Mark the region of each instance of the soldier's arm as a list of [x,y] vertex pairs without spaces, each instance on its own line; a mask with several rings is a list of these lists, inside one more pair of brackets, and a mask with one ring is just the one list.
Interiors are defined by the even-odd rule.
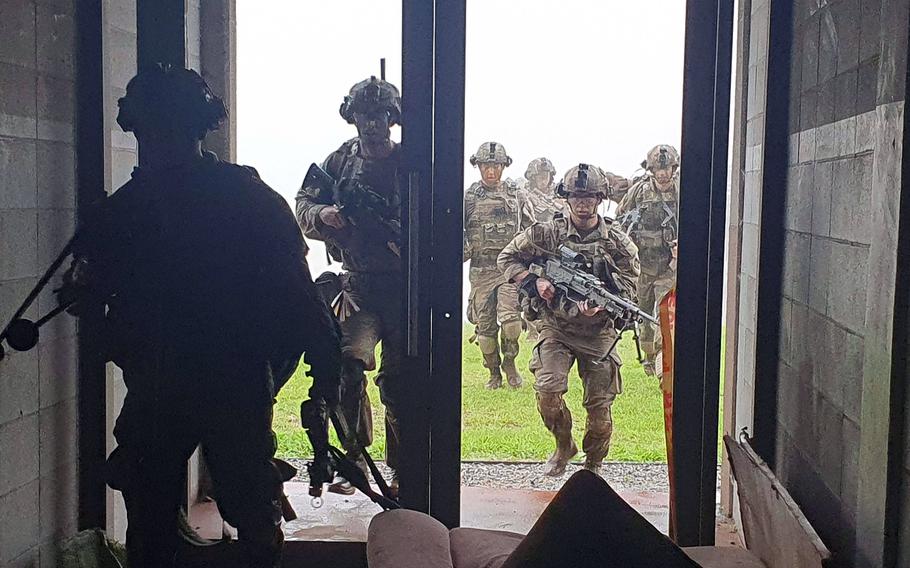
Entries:
[[628,190],[620,201],[616,211],[616,216],[619,217],[634,209],[635,201],[638,191],[638,186],[637,185],[628,189]]
[[527,228],[536,223],[537,221],[533,207],[528,193],[524,192],[523,194],[520,194],[521,212],[521,228]]
[[468,239],[468,225],[474,213],[475,203],[470,193],[466,193],[464,197],[464,208],[463,253],[463,262],[466,262],[470,260],[472,256],[473,248]]
[[534,225],[516,235],[512,240],[500,253],[497,258],[497,265],[508,280],[519,284],[527,277],[529,268],[534,259],[540,256],[545,248],[543,232],[540,225]]
[[637,302],[637,285],[641,270],[638,254],[638,249],[629,236],[615,227],[610,230],[610,235],[615,244],[614,251],[610,257],[614,268],[613,275],[618,285],[625,290],[630,300]]
[[[300,229],[306,237],[318,240],[325,240],[333,229],[322,221],[320,214],[325,208],[332,205],[319,200],[314,189],[307,188],[302,185],[297,194],[295,201],[295,216]],[[338,150],[328,156],[321,166],[329,174],[336,179],[338,167]]]
[[[259,223],[264,252],[259,269],[258,295],[264,303],[259,312],[262,322],[257,322],[273,352],[273,362],[293,372],[302,351],[318,390],[328,398],[336,397],[341,365],[340,336],[336,322],[319,296],[308,267],[305,243],[283,199],[277,198],[263,204],[267,221]],[[278,382],[287,377],[275,377]]]

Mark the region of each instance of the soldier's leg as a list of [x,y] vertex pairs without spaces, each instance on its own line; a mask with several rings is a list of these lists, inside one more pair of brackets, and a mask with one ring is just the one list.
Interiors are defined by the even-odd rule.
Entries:
[[186,487],[185,480],[186,464],[199,439],[194,420],[185,412],[156,403],[153,398],[137,394],[140,388],[128,393],[114,431],[118,446],[108,458],[106,469],[108,485],[122,492],[126,507],[128,524],[126,542],[130,566],[141,568],[157,568],[173,566],[179,540],[179,513],[185,498]]
[[280,565],[283,534],[280,527],[281,515],[282,478],[272,459],[278,446],[272,428],[272,400],[264,379],[245,386],[237,380],[209,399],[206,414],[209,418],[203,440],[206,458],[211,470],[217,504],[224,520],[238,529],[238,539],[241,544],[241,554],[248,567],[271,567]]
[[365,371],[376,369],[375,348],[379,340],[380,320],[373,312],[361,310],[341,322],[342,338],[342,364],[340,408],[348,429],[348,436],[340,442],[350,457],[357,457],[360,449],[370,446],[373,440],[373,430],[371,404],[367,393]]
[[621,392],[621,379],[618,361],[612,357],[604,362],[600,362],[591,357],[579,357],[579,372],[584,390],[583,404],[587,413],[585,434],[583,439],[582,448],[585,453],[585,462],[584,467],[596,473],[600,472],[602,462],[608,454],[613,430],[612,405],[617,394]]
[[484,367],[489,370],[490,375],[486,388],[491,389],[502,387],[501,362],[499,350],[498,335],[499,327],[497,322],[495,284],[490,282],[488,278],[482,277],[480,273],[471,272],[471,288],[468,305],[468,320],[475,325],[475,337],[482,354]]
[[553,435],[556,441],[556,449],[545,466],[544,474],[550,476],[558,476],[563,474],[570,459],[579,452],[572,436],[572,417],[563,397],[568,388],[568,373],[575,359],[570,349],[558,340],[544,337],[534,348],[530,367],[535,376],[534,385],[539,412],[544,424]]
[[502,369],[505,373],[509,386],[516,389],[521,386],[523,379],[516,366],[515,361],[520,349],[519,339],[521,334],[522,324],[517,285],[510,283],[499,285],[497,292],[497,314],[501,327]]
[[404,347],[398,317],[398,310],[390,310],[383,318],[383,329],[380,368],[376,378],[376,383],[379,388],[381,401],[385,408],[386,452],[386,463],[393,472],[393,476],[389,484],[393,494],[397,496],[400,439],[399,404],[404,397],[402,391],[408,387],[401,378],[401,358]]
[[[654,362],[657,351],[655,343],[655,337],[657,333],[657,327],[647,321],[639,325],[639,337],[644,359],[643,366],[646,373],[650,376],[655,375]],[[650,310],[653,314],[655,303],[654,275],[642,273],[639,279],[637,291],[639,306],[646,310]]]

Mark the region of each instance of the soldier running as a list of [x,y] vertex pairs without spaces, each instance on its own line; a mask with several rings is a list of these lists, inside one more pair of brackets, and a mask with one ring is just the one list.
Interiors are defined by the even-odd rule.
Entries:
[[464,201],[464,261],[470,261],[469,279],[471,286],[467,310],[468,320],[475,325],[475,337],[483,356],[485,367],[491,372],[485,388],[496,389],[502,387],[502,370],[511,388],[519,388],[524,381],[516,366],[522,322],[516,286],[505,279],[496,264],[497,256],[519,231],[534,223],[534,213],[517,184],[502,180],[503,170],[513,162],[504,147],[496,142],[484,142],[470,159],[470,163],[480,170],[481,180],[472,184],[467,190]]
[[539,412],[546,427],[555,437],[556,449],[545,466],[545,475],[562,476],[570,459],[579,452],[572,435],[572,418],[563,398],[568,388],[568,374],[576,360],[584,391],[583,405],[588,413],[582,447],[585,453],[584,467],[598,474],[609,449],[613,426],[611,407],[616,396],[621,392],[620,359],[613,347],[617,338],[617,328],[622,329],[626,322],[617,322],[608,312],[581,302],[558,301],[556,289],[549,280],[530,271],[531,264],[545,257],[557,256],[557,249],[562,245],[583,255],[589,262],[592,274],[602,281],[610,280],[616,284],[619,294],[634,301],[639,269],[637,249],[629,237],[612,222],[597,213],[598,207],[609,194],[609,187],[603,170],[581,163],[568,171],[556,191],[567,201],[569,216],[533,226],[516,236],[498,256],[498,265],[508,281],[519,284],[523,307],[539,313],[540,338],[533,351],[531,364]]

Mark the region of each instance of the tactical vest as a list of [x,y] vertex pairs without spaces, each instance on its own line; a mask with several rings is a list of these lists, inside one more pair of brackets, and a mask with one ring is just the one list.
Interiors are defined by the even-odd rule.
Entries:
[[497,256],[521,229],[521,202],[518,188],[512,184],[503,181],[496,190],[487,189],[480,182],[476,182],[467,190],[467,200],[473,204],[473,211],[466,220],[465,226],[466,238],[473,250],[471,261],[471,268],[484,268],[495,267]]
[[652,262],[663,262],[669,259],[670,249],[670,243],[678,238],[678,181],[674,181],[675,186],[672,190],[664,192],[659,191],[652,185],[653,181],[649,180],[644,183],[635,199],[635,208],[638,212],[638,219],[630,229],[630,236],[639,248],[641,260],[644,265],[648,265]]

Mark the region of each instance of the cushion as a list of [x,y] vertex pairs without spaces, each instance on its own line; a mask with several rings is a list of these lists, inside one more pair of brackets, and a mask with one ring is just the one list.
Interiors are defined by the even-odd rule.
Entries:
[[702,546],[700,547],[687,547],[682,549],[690,558],[694,560],[703,568],[766,568],[765,564],[752,553],[742,548],[730,546],[717,547],[713,546]]
[[547,507],[525,538],[503,564],[501,568],[600,568],[623,567],[698,568],[697,564],[678,547],[629,505],[602,478],[591,472],[581,469],[569,479]]
[[449,531],[444,525],[428,515],[415,511],[401,509],[383,512],[373,518],[368,529],[367,548],[367,559],[369,568],[453,568],[450,550]]
[[450,531],[451,552],[454,568],[499,568],[523,539],[524,535],[511,532],[470,528],[457,528]]

